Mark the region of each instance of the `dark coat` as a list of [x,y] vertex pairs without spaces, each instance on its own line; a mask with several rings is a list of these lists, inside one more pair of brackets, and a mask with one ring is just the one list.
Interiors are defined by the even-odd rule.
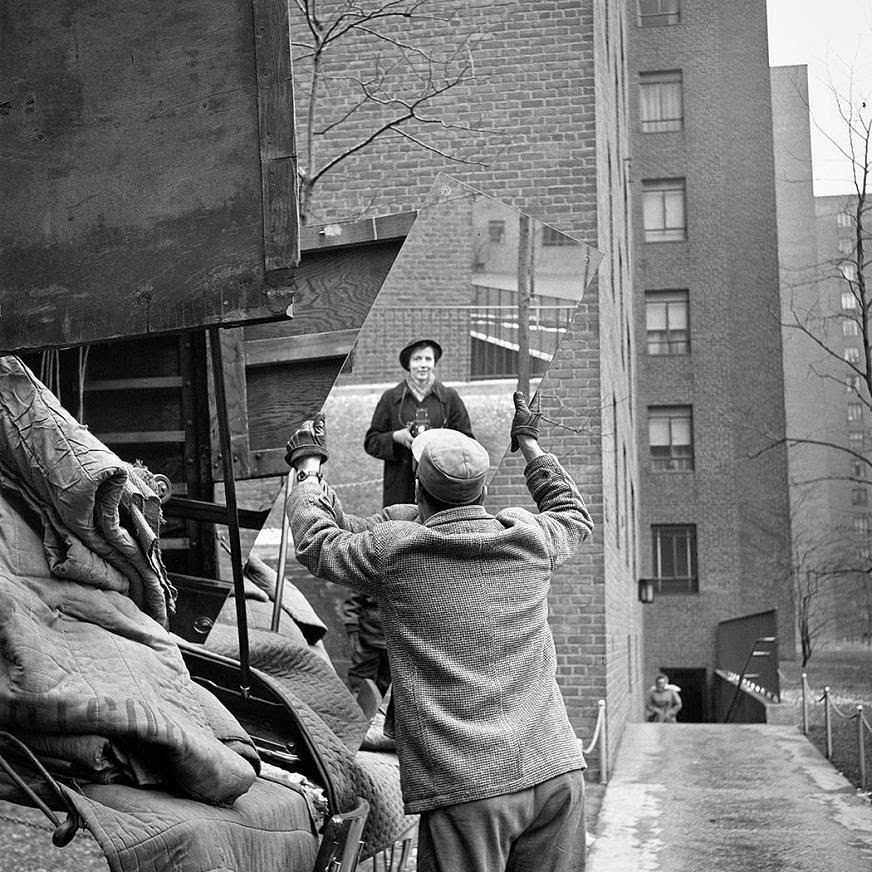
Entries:
[[430,393],[419,403],[404,381],[383,393],[375,409],[371,424],[365,436],[364,447],[367,453],[384,461],[383,486],[383,506],[415,502],[413,462],[411,450],[393,441],[393,432],[414,421],[418,408],[424,408],[429,412],[429,428],[444,427],[457,430],[473,438],[468,413],[458,393],[436,380]]

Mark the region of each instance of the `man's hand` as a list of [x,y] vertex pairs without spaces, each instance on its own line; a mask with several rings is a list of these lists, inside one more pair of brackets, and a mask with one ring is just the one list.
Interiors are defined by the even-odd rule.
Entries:
[[324,412],[319,412],[310,420],[305,421],[293,434],[287,442],[285,460],[288,465],[297,469],[298,463],[305,458],[316,457],[322,463],[326,462],[329,456],[326,446],[326,424]]
[[511,427],[511,443],[510,448],[513,453],[519,449],[519,437],[527,437],[536,443],[539,437],[539,424],[541,415],[539,398],[537,393],[535,411],[530,409],[527,399],[521,391],[514,391],[513,398],[515,412]]

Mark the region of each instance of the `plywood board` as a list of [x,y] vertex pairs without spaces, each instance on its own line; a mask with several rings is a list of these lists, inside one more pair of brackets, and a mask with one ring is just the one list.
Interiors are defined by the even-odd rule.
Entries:
[[3,87],[0,131],[0,200],[3,204],[0,269],[0,351],[81,344],[122,337],[283,317],[294,295],[287,276],[298,260],[289,31],[272,25],[287,20],[286,0],[175,0],[170,4],[139,0],[46,0],[16,6],[15,15],[4,16],[0,72]]

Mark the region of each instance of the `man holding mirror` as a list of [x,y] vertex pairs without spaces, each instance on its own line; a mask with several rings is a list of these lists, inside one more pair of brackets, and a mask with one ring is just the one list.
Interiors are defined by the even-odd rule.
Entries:
[[[384,392],[377,405],[364,441],[365,452],[384,461],[382,506],[415,503],[415,474],[411,445],[415,436],[431,428],[445,427],[472,436],[468,411],[456,390],[436,380],[435,368],[443,353],[441,345],[434,338],[413,339],[399,353],[399,362],[406,375],[400,383]],[[355,590],[342,603],[341,614],[351,651],[347,682],[352,691],[357,691],[365,679],[373,680],[381,694],[385,694],[390,684],[390,670],[378,606],[375,598]]]
[[553,569],[569,560],[594,527],[582,497],[557,458],[539,447],[539,413],[530,410],[522,393],[515,392],[511,443],[524,456],[526,484],[539,514],[516,507],[491,516],[483,506],[490,458],[478,442],[459,432],[441,427],[417,436],[411,445],[416,461],[416,504],[392,506],[366,519],[345,515],[334,492],[322,480],[321,465],[328,455],[322,414],[300,427],[290,438],[286,457],[298,480],[286,503],[298,560],[315,576],[352,587],[379,599],[392,671],[396,741],[406,813],[419,813],[418,872],[495,872],[509,868],[523,872],[580,872],[585,862],[583,754],[567,715],[556,678],[556,656],[548,619],[548,593]]

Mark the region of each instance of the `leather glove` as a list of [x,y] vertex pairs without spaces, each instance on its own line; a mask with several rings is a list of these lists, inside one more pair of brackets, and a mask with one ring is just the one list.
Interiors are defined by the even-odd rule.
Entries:
[[540,403],[537,394],[535,411],[530,409],[527,399],[521,391],[514,391],[513,398],[515,412],[511,427],[511,451],[516,452],[519,447],[517,435],[526,435],[538,440],[540,431],[539,424],[541,416]]
[[323,464],[329,457],[329,453],[326,447],[326,427],[325,416],[323,412],[318,412],[311,420],[307,420],[296,430],[288,441],[286,447],[285,462],[292,467],[303,457],[318,456]]

